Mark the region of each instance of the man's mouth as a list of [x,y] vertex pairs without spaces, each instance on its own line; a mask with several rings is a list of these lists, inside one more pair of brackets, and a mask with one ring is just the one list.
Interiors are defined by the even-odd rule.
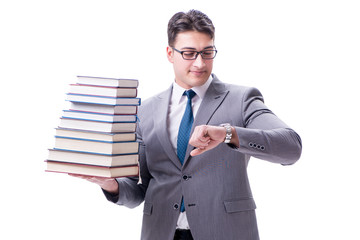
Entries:
[[193,75],[197,76],[201,76],[202,75],[206,72],[204,71],[190,71]]

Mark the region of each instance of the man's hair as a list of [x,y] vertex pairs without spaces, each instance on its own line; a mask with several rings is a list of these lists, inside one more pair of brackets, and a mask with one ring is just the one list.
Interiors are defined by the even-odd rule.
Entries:
[[212,40],[215,36],[215,28],[212,22],[208,16],[200,11],[196,10],[191,10],[186,13],[182,12],[177,13],[169,20],[168,27],[168,44],[173,47],[175,41],[178,33],[189,31],[196,31],[207,34],[209,35]]

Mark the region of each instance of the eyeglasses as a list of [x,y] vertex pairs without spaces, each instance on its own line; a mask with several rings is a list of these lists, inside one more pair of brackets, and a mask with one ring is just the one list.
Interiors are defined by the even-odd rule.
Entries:
[[172,49],[181,54],[184,60],[193,60],[197,59],[198,55],[200,54],[202,58],[206,60],[213,59],[214,59],[217,53],[217,50],[212,50],[194,51],[189,50],[183,51],[181,51],[173,47],[172,48]]

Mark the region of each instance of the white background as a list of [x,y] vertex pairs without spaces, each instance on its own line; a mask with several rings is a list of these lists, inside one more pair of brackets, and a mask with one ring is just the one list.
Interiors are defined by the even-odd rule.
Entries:
[[140,80],[139,95],[143,100],[169,87],[173,79],[172,67],[165,57],[167,22],[174,13],[194,8],[205,12],[214,22],[216,29],[216,46],[218,50],[214,71],[222,81],[258,87],[264,95],[266,104],[281,118],[299,133],[303,141],[303,154],[301,160],[293,166],[285,167],[254,159],[249,163],[249,175],[258,209],[257,214],[261,238],[266,240],[327,239],[360,239],[359,227],[360,209],[359,185],[360,181],[359,146],[359,117],[360,9],[357,1],[342,0],[264,1],[134,1],[75,1],[6,0],[0,2],[0,52],[1,156],[0,239],[139,239],[143,206],[130,210],[107,202],[98,186],[63,174],[45,173],[44,161],[47,157],[47,148],[51,148],[54,142],[53,136],[63,109],[67,106],[64,99],[70,83],[75,83],[77,75],[135,78]]

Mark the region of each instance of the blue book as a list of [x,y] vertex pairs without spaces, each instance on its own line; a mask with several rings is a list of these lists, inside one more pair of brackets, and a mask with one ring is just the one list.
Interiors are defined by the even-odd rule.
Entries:
[[95,121],[110,122],[114,123],[121,122],[135,123],[137,120],[137,116],[135,115],[121,115],[97,113],[91,112],[77,111],[67,110],[63,110],[63,118],[69,118],[83,120],[90,120]]
[[123,105],[138,106],[142,103],[140,98],[125,98],[113,97],[105,96],[89,95],[83,94],[69,93],[67,94],[67,98],[66,100],[73,102],[93,103],[97,104],[118,105]]

